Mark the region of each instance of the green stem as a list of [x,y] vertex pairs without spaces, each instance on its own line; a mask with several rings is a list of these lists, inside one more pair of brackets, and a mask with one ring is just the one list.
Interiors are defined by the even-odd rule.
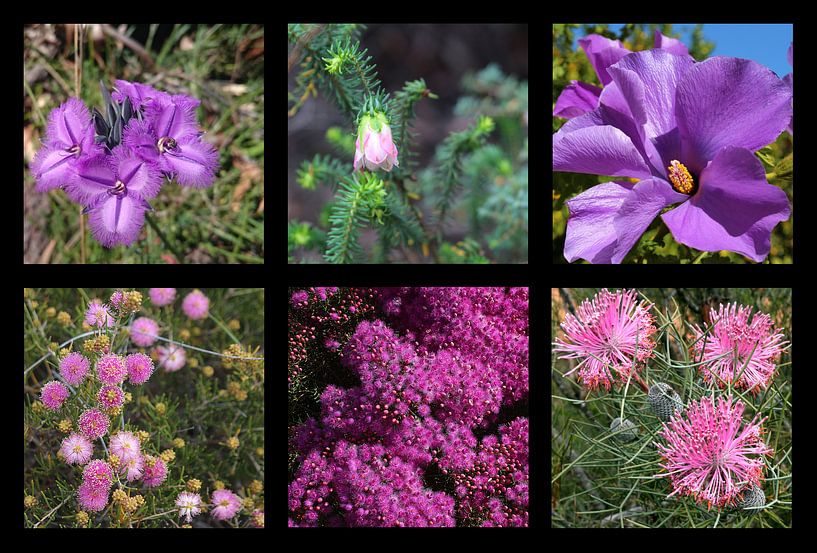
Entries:
[[157,225],[150,214],[146,214],[146,219],[148,223],[153,229],[157,234],[162,241],[165,246],[173,253],[179,263],[180,264],[184,264],[183,258],[175,247],[170,242],[162,232]]

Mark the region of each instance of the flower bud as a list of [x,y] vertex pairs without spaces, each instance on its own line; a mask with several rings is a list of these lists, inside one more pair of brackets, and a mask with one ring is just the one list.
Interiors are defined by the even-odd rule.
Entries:
[[750,509],[757,510],[756,508],[765,505],[765,495],[762,488],[756,485],[753,485],[743,492],[743,498],[737,502],[737,507],[741,509]]
[[366,169],[370,171],[381,169],[390,172],[394,166],[399,166],[397,158],[398,152],[393,142],[392,135],[386,116],[381,112],[375,112],[374,114],[361,116],[357,139],[355,144],[356,148],[354,163],[354,170]]
[[623,443],[631,442],[637,439],[637,431],[636,426],[633,422],[626,418],[622,420],[619,416],[611,421],[610,429],[613,434],[614,432],[613,439]]
[[664,421],[669,421],[675,411],[682,410],[684,406],[680,397],[667,383],[656,383],[651,386],[648,395],[648,400],[653,411],[660,420]]

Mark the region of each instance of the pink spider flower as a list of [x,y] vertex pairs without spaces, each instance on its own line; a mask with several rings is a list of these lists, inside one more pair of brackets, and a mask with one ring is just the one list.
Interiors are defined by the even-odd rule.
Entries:
[[93,300],[88,307],[85,318],[85,323],[93,327],[101,328],[114,326],[114,319],[110,314],[107,307],[100,302],[100,300]]
[[95,512],[101,511],[107,506],[109,496],[110,488],[106,487],[99,487],[84,483],[79,486],[77,493],[78,501],[83,510]]
[[147,347],[152,345],[156,340],[159,333],[159,327],[157,322],[147,317],[140,317],[133,321],[130,328],[130,336],[133,343],[141,347]]
[[83,434],[73,433],[62,441],[60,449],[62,456],[68,464],[76,464],[83,465],[89,461],[93,453],[93,445]]
[[610,292],[604,289],[591,300],[585,300],[579,308],[576,316],[568,314],[561,326],[565,334],[564,338],[556,338],[554,352],[564,353],[559,359],[580,359],[576,367],[567,372],[566,376],[578,370],[580,380],[584,386],[592,390],[602,386],[608,390],[617,377],[623,384],[631,374],[638,379],[637,370],[648,358],[653,357],[654,342],[652,336],[656,331],[650,311],[652,304],[645,301],[638,302],[635,290]]
[[113,483],[113,471],[110,465],[106,462],[100,459],[96,459],[89,462],[85,467],[83,471],[83,484],[98,488],[110,488]]
[[734,304],[725,306],[720,304],[718,311],[711,311],[710,317],[713,322],[708,334],[696,325],[693,330],[696,338],[693,348],[701,363],[699,370],[704,381],[708,383],[714,382],[725,389],[730,383],[734,388],[747,390],[754,394],[768,387],[776,372],[776,363],[788,343],[779,329],[775,330],[770,316],[764,313],[755,313],[750,323],[751,307]]
[[668,472],[664,475],[670,478],[673,490],[668,497],[678,494],[692,496],[700,506],[706,503],[708,509],[715,505],[720,509],[725,506],[733,506],[743,493],[762,481],[765,463],[764,456],[772,456],[773,452],[761,438],[763,420],[754,419],[741,428],[744,405],[740,400],[733,402],[732,397],[716,399],[712,396],[691,402],[684,413],[676,412],[668,423],[664,423],[660,435],[667,444],[655,443],[662,457],[661,466]]
[[60,409],[64,402],[70,395],[69,391],[65,385],[58,381],[53,380],[44,385],[41,391],[41,399],[44,405],[50,410],[56,411]]
[[162,484],[166,478],[168,473],[166,464],[161,458],[144,455],[144,466],[143,481],[146,487],[156,487]]
[[201,513],[201,498],[199,494],[188,492],[181,492],[177,497],[175,504],[179,509],[179,515],[184,517],[187,522],[191,522],[193,516],[195,516]]

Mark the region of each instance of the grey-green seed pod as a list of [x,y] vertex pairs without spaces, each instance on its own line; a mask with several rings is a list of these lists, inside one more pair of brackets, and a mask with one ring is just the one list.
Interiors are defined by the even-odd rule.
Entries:
[[753,508],[764,506],[766,502],[764,492],[762,488],[756,485],[752,485],[751,487],[743,492],[743,499],[737,502],[737,507],[740,509],[747,509],[758,510]]
[[669,421],[674,412],[683,409],[684,405],[679,395],[666,383],[655,383],[650,388],[648,395],[648,400],[653,411],[662,421]]
[[616,440],[623,443],[631,442],[637,439],[637,429],[635,424],[626,418],[622,420],[619,416],[611,422],[610,428],[611,432],[620,432],[612,437]]

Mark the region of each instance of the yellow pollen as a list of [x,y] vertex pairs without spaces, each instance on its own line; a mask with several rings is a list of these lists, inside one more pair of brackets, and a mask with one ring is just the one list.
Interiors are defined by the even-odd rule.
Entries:
[[668,168],[668,177],[674,189],[678,192],[689,195],[693,193],[695,189],[695,184],[693,178],[685,165],[676,160],[672,160]]

